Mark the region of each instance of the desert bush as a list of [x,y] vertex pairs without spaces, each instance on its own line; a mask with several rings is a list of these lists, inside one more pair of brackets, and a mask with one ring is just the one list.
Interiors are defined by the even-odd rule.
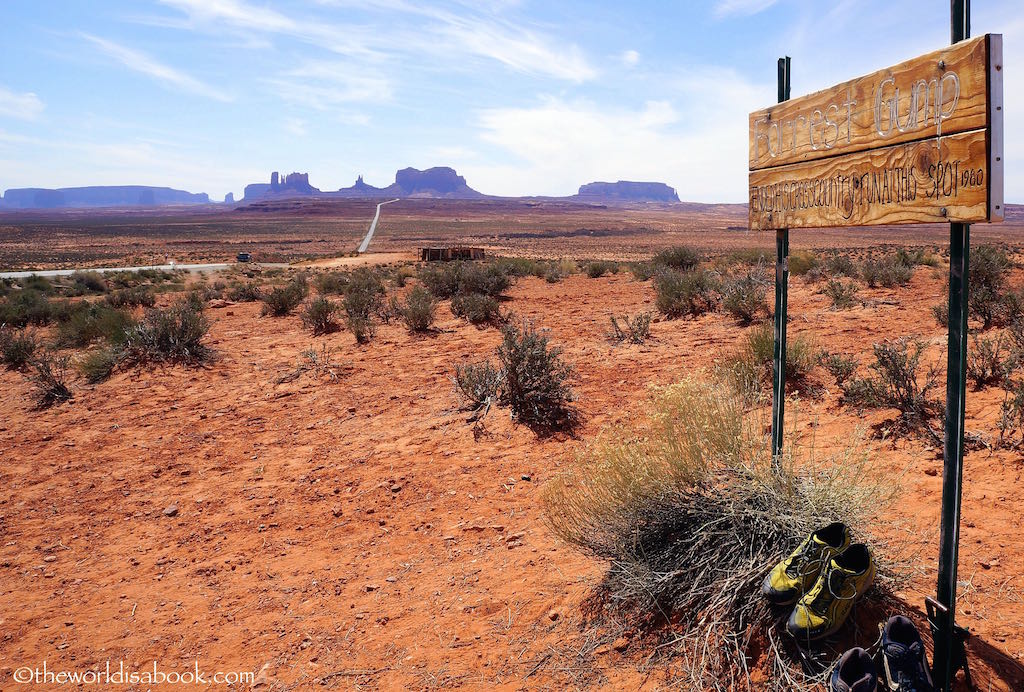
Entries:
[[55,319],[55,303],[51,302],[43,293],[37,290],[24,289],[20,291],[12,293],[0,303],[0,324],[20,328],[28,326],[45,326]]
[[378,275],[372,270],[368,268],[360,268],[353,272],[343,300],[343,306],[349,326],[358,343],[367,343],[375,333],[375,326],[373,318],[384,298],[386,291]]
[[343,294],[349,283],[349,273],[340,271],[329,271],[320,273],[315,276],[313,281],[317,291],[321,294]]
[[[542,497],[546,520],[555,535],[586,554],[608,562],[609,567],[598,593],[606,607],[618,610],[637,626],[654,628],[667,621],[673,623],[672,634],[685,653],[678,658],[685,669],[686,689],[794,689],[785,683],[798,668],[781,649],[777,638],[751,640],[751,632],[769,632],[779,618],[761,597],[759,586],[766,573],[812,531],[838,519],[851,526],[868,527],[897,492],[891,478],[868,473],[868,456],[856,445],[834,458],[794,461],[800,451],[792,447],[774,464],[758,423],[744,415],[743,402],[717,383],[686,380],[654,391],[647,413],[634,426],[606,430],[582,452],[578,461],[545,485]],[[786,666],[786,675],[773,670],[770,686],[748,679],[748,661],[764,652],[769,647],[768,660]],[[883,558],[878,579],[883,586],[890,576]]]
[[[1008,380],[1004,385],[1004,398],[1001,404],[1001,415],[998,424],[1000,433],[999,438],[999,445],[1017,447],[1024,439],[1024,380]],[[1014,431],[1020,433],[1022,439],[1014,444],[1010,444]]]
[[107,284],[103,277],[100,273],[92,271],[75,271],[70,277],[70,285],[67,290],[67,295],[78,296],[89,294],[104,293],[108,290]]
[[24,329],[16,331],[10,328],[0,326],[0,359],[5,367],[9,370],[21,370],[30,363],[38,348],[38,343],[34,334]]
[[598,278],[607,274],[614,274],[619,272],[619,264],[609,261],[599,260],[590,262],[585,265],[585,272],[589,278]]
[[203,314],[184,302],[179,302],[165,309],[153,309],[148,311],[141,322],[128,328],[118,349],[120,361],[128,365],[138,365],[148,363],[177,363],[193,365],[201,364],[211,359],[212,351],[202,343],[209,329],[209,321]]
[[701,255],[693,249],[685,246],[676,246],[661,251],[656,254],[651,261],[655,266],[672,269],[682,272],[687,272],[696,268],[701,263]]
[[515,419],[542,433],[573,429],[578,421],[578,414],[574,406],[575,395],[569,383],[574,375],[573,368],[563,361],[561,348],[550,345],[548,338],[527,321],[520,326],[509,324],[502,328],[502,342],[496,350],[503,374],[500,402],[510,408]]
[[886,257],[880,260],[870,259],[865,261],[861,267],[861,277],[869,287],[880,287],[890,288],[904,285],[909,282],[913,274],[913,267],[905,265],[892,257]]
[[822,353],[820,357],[820,361],[822,365],[835,379],[839,386],[843,386],[855,373],[859,363],[857,359],[852,356],[842,354]]
[[855,283],[849,282],[844,282],[837,279],[829,279],[822,288],[820,292],[831,300],[832,308],[836,310],[847,309],[854,306],[859,289]]
[[419,270],[418,278],[422,284],[428,288],[434,296],[442,299],[449,298],[459,292],[461,275],[463,266],[461,262],[446,262],[444,263],[428,263]]
[[788,261],[789,272],[794,276],[802,276],[819,267],[821,262],[818,256],[813,251],[797,251],[790,254]]
[[849,256],[838,253],[831,253],[823,262],[821,266],[824,272],[829,276],[834,277],[841,276],[849,278],[859,278],[859,271],[857,266]]
[[942,303],[932,306],[931,310],[933,315],[941,327],[948,327],[949,319],[949,308],[948,303]]
[[229,300],[236,302],[257,302],[262,300],[263,296],[262,290],[258,282],[252,282],[240,283],[228,289],[227,294]]
[[149,289],[142,286],[133,287],[117,290],[107,294],[104,299],[106,304],[114,308],[154,307],[156,300],[155,294]]
[[497,297],[503,294],[510,286],[512,282],[509,274],[505,273],[500,266],[492,264],[470,263],[463,265],[459,273],[458,293],[474,293]]
[[496,324],[502,321],[499,302],[494,297],[478,294],[460,294],[453,297],[451,301],[452,313],[467,320],[474,325],[491,324]]
[[41,410],[69,400],[73,398],[73,394],[68,384],[68,369],[69,359],[65,356],[58,356],[48,353],[44,353],[31,360],[31,369],[27,377],[33,388],[32,394],[35,401],[35,409]]
[[638,281],[646,281],[652,278],[657,272],[657,268],[653,262],[634,262],[629,265],[629,268],[634,277]]
[[453,382],[462,402],[462,409],[473,411],[481,418],[497,400],[503,377],[502,372],[491,364],[490,360],[479,363],[455,364]]
[[[774,358],[774,326],[769,322],[753,327],[746,335],[739,349],[726,357],[719,373],[726,383],[749,403],[760,401],[770,391],[773,378]],[[808,339],[801,335],[787,334],[786,353],[786,379],[789,386],[797,390],[806,389],[808,379],[818,358],[817,351]]]
[[54,340],[56,345],[63,348],[86,346],[100,339],[113,343],[122,339],[125,332],[134,322],[132,316],[125,310],[111,307],[103,303],[91,303],[81,302],[65,321],[60,322],[57,327]]
[[430,330],[434,322],[436,311],[436,300],[429,290],[422,286],[415,286],[409,293],[404,303],[400,308],[401,315],[408,329],[412,332],[425,332]]
[[993,338],[980,337],[976,335],[972,335],[972,345],[968,350],[966,362],[966,376],[973,381],[977,389],[981,389],[987,385],[999,385],[1005,383],[1009,377],[1021,364],[1019,359],[1022,354],[1015,353],[1011,338],[1004,334],[1000,334]]
[[27,291],[35,291],[44,294],[50,294],[55,293],[56,289],[52,282],[46,277],[35,274],[33,274],[19,280],[22,288]]
[[340,306],[335,302],[330,300],[323,296],[316,296],[307,306],[301,317],[303,324],[316,336],[337,332],[340,326],[336,318]]
[[302,302],[308,294],[308,287],[304,277],[296,277],[283,286],[274,288],[262,296],[263,306],[261,314],[265,316],[282,317],[291,314]]
[[718,283],[716,277],[706,270],[697,269],[686,272],[670,271],[661,272],[655,278],[656,308],[668,318],[677,318],[687,316],[698,316],[714,309],[718,299],[717,289]]
[[913,267],[918,265],[931,266],[933,267],[938,265],[938,258],[924,248],[904,248],[900,247],[895,254],[895,261],[907,267]]
[[120,355],[115,347],[105,347],[90,352],[84,356],[78,365],[78,370],[89,384],[97,384],[106,380],[112,375],[120,360]]
[[495,260],[490,264],[499,271],[507,276],[514,277],[525,277],[530,276],[543,277],[550,267],[550,263],[534,259],[518,257],[502,257]]
[[723,308],[743,324],[748,324],[755,320],[761,312],[768,314],[767,295],[767,282],[761,273],[750,271],[741,276],[732,276],[725,279],[722,283],[721,291]]
[[775,261],[775,252],[771,250],[763,248],[741,248],[743,249],[733,250],[722,256],[721,261],[725,266],[738,265],[756,266],[759,265],[773,265]]
[[843,399],[848,403],[866,408],[892,408],[900,411],[894,432],[898,434],[919,431],[930,431],[929,421],[942,410],[942,405],[928,397],[939,381],[936,368],[924,368],[920,361],[927,346],[919,340],[908,338],[900,338],[895,340],[872,345],[875,362],[870,367],[874,375],[864,378],[850,378],[845,385]]
[[634,344],[642,344],[650,337],[651,313],[643,312],[634,316],[624,315],[618,318],[614,315],[610,315],[611,329],[610,339],[616,343],[621,343],[627,341]]

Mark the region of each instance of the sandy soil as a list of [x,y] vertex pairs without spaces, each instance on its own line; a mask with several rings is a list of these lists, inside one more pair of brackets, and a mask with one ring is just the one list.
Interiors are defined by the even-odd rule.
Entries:
[[[584,600],[603,574],[603,566],[556,542],[544,527],[539,490],[598,430],[637,411],[649,387],[710,367],[739,342],[746,330],[720,315],[654,323],[654,339],[644,346],[611,346],[605,336],[608,314],[653,309],[653,287],[622,274],[594,280],[578,275],[553,286],[531,277],[513,287],[508,308],[545,326],[579,372],[577,387],[586,422],[577,439],[539,439],[495,410],[478,436],[458,410],[449,378],[454,362],[486,358],[498,343],[497,331],[472,328],[441,307],[436,335],[414,337],[398,325],[382,326],[374,343],[360,348],[347,332],[312,339],[296,318],[259,318],[255,303],[213,309],[210,342],[220,356],[207,370],[172,368],[122,373],[95,388],[78,382],[74,401],[44,413],[30,412],[24,380],[16,373],[0,372],[0,665],[0,688],[22,664],[82,670],[110,660],[184,670],[198,657],[202,670],[260,670],[264,690],[470,687],[528,689],[603,685],[627,689],[665,685],[671,664],[650,664],[648,651],[629,631],[595,632],[582,626]],[[1019,511],[1024,497],[1021,454],[981,448],[966,456],[958,620],[972,629],[971,659],[983,689],[1024,690],[1024,583]],[[921,267],[906,289],[861,291],[869,306],[833,313],[811,285],[792,280],[790,331],[811,335],[820,347],[867,357],[872,342],[900,334],[917,334],[939,348],[945,337],[928,312],[943,292],[940,273]],[[924,442],[868,440],[877,474],[904,472],[900,500],[874,532],[880,536],[896,533],[920,560],[917,576],[901,595],[918,615],[934,586],[941,473],[940,451]],[[798,433],[824,453],[847,445],[853,427],[883,422],[885,411],[863,419],[839,404],[833,383],[824,396],[792,404]],[[348,367],[336,383],[305,374],[291,382],[274,383],[301,363],[300,351],[323,343]],[[993,435],[1000,394],[970,391],[967,430]]]

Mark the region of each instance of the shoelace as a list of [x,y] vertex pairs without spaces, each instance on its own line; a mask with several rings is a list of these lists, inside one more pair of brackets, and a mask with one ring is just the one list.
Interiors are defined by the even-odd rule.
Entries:
[[[821,589],[809,605],[810,608],[819,614],[823,614],[833,600],[853,600],[856,596],[856,587],[853,588],[853,592],[848,596],[837,594],[833,585],[833,577],[839,575],[841,578],[842,572],[837,568],[829,569],[824,578],[825,584],[825,588]],[[843,579],[839,579],[841,584]]]
[[914,642],[903,651],[891,657],[897,669],[897,683],[899,692],[921,692],[920,682],[922,677],[920,668],[922,659],[922,648],[920,642]]
[[787,574],[794,577],[804,577],[814,573],[820,565],[822,561],[822,556],[825,552],[824,546],[819,547],[812,538],[808,540],[797,555],[792,558],[786,569]]

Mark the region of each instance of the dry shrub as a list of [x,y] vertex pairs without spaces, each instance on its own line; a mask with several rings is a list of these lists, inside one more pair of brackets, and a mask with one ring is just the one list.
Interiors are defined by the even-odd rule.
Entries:
[[60,322],[56,331],[55,342],[60,347],[82,347],[101,339],[114,343],[121,341],[125,332],[135,323],[131,315],[124,309],[111,307],[103,303],[78,302],[65,320]]
[[587,263],[585,267],[585,272],[589,278],[598,278],[607,274],[615,274],[619,272],[619,266],[616,262],[599,260]]
[[802,276],[821,266],[821,260],[813,251],[797,251],[790,254],[788,261],[789,272],[794,276]]
[[913,267],[904,264],[894,257],[887,257],[880,260],[869,259],[861,266],[861,278],[872,288],[880,286],[887,288],[904,285],[909,282],[913,274]]
[[971,348],[968,349],[966,364],[966,376],[973,381],[977,389],[981,389],[987,385],[1000,385],[1006,382],[1012,373],[1021,365],[1020,358],[1022,354],[1016,352],[1009,338],[1004,334],[1000,334],[993,338],[980,337],[973,334]]
[[942,412],[942,404],[930,398],[930,394],[939,383],[937,367],[924,367],[920,360],[927,347],[920,339],[900,338],[895,340],[872,345],[875,362],[870,365],[874,375],[863,378],[850,378],[843,387],[845,402],[867,408],[892,408],[898,410],[899,414],[892,432],[897,435],[925,431],[937,440],[940,436],[930,427],[930,420]]
[[[630,627],[656,627],[671,621],[673,641],[685,651],[698,647],[705,655],[682,657],[690,689],[754,689],[746,668],[753,638],[768,632],[777,619],[759,593],[760,583],[773,564],[790,552],[811,531],[836,520],[864,528],[896,490],[890,476],[873,483],[865,472],[868,458],[860,449],[851,449],[836,459],[794,462],[793,449],[775,464],[760,426],[745,415],[742,400],[714,382],[685,381],[655,390],[647,415],[633,428],[609,430],[588,447],[571,469],[544,486],[543,500],[548,524],[557,536],[588,554],[610,563],[601,590],[607,604],[626,616]],[[811,683],[793,666],[787,670],[789,679]],[[785,657],[773,639],[767,647],[781,662]],[[884,584],[888,574],[883,561],[879,576]],[[775,680],[776,689],[786,687],[781,679]]]
[[453,382],[462,401],[462,409],[472,411],[475,418],[483,417],[489,410],[492,404],[496,402],[503,378],[503,373],[488,360],[480,363],[456,364]]
[[500,402],[511,409],[513,417],[541,434],[574,429],[579,421],[579,415],[574,405],[575,395],[569,383],[574,377],[574,369],[561,359],[561,348],[550,345],[548,338],[527,321],[520,326],[509,324],[502,328],[502,343],[498,346],[497,355],[501,365],[502,379]]
[[73,394],[68,384],[68,371],[69,359],[65,356],[55,356],[49,353],[45,353],[32,360],[30,373],[26,376],[33,387],[33,395],[36,410],[46,409],[73,398]]
[[837,279],[829,279],[821,290],[821,293],[830,299],[832,304],[832,308],[836,310],[847,309],[854,306],[859,289],[855,283],[851,282],[844,282]]
[[263,296],[262,290],[258,282],[249,282],[236,285],[229,289],[227,293],[228,298],[235,302],[256,302],[262,300]]
[[155,306],[156,297],[152,290],[143,286],[136,286],[115,291],[105,296],[105,302],[112,307],[117,308],[124,308],[143,307],[150,308]]
[[302,303],[308,293],[308,287],[304,277],[297,277],[284,286],[275,288],[262,296],[263,306],[261,314],[265,316],[282,317],[288,315]]
[[684,272],[690,271],[696,268],[701,262],[701,255],[693,249],[685,246],[676,246],[661,251],[656,254],[651,261],[655,265],[659,267],[672,269]]
[[212,352],[203,342],[210,325],[209,320],[202,313],[186,302],[179,302],[166,309],[155,309],[148,311],[140,323],[132,326],[124,333],[123,341],[118,348],[119,361],[127,365],[137,365],[147,363],[173,363],[197,365],[207,362],[212,356]]
[[119,363],[119,353],[115,348],[105,347],[93,351],[85,355],[78,364],[79,371],[89,384],[97,384],[110,378]]
[[25,329],[16,331],[4,326],[0,326],[0,361],[8,370],[21,370],[30,363],[38,348],[38,341],[33,333]]
[[321,295],[311,300],[301,317],[303,324],[316,336],[337,332],[340,327],[336,317],[340,308],[339,304]]
[[358,343],[368,343],[375,333],[374,314],[378,311],[386,293],[384,286],[376,272],[367,268],[361,268],[353,272],[345,291],[343,306],[349,326]]
[[854,375],[859,364],[858,360],[855,357],[843,354],[822,353],[820,357],[820,361],[822,365],[835,379],[838,385],[842,386],[846,382]]
[[[728,384],[749,403],[755,403],[765,398],[770,392],[773,375],[774,355],[774,326],[768,322],[754,327],[748,332],[740,348],[735,352],[727,356],[719,373]],[[788,334],[786,348],[786,381],[789,386],[798,390],[806,389],[811,372],[818,357],[818,352],[809,339],[801,335]]]
[[687,316],[698,316],[714,309],[718,301],[718,280],[712,273],[702,268],[683,272],[671,270],[662,272],[655,277],[656,301],[656,308],[668,318],[677,318]]
[[415,286],[408,295],[405,302],[399,309],[409,331],[421,333],[429,331],[432,327],[435,318],[436,308],[436,300],[430,292],[422,286]]
[[767,303],[768,282],[763,270],[752,270],[740,276],[729,277],[723,282],[721,290],[723,308],[742,324],[748,324],[754,321],[761,313],[768,314],[769,310]]
[[485,295],[473,293],[464,294],[460,293],[451,298],[451,308],[454,315],[464,318],[474,325],[491,324],[498,324],[501,320],[500,304],[496,298]]
[[634,316],[624,315],[618,317],[610,315],[611,331],[609,338],[616,343],[628,342],[635,344],[643,344],[650,336],[650,329],[651,317],[650,313],[644,312]]

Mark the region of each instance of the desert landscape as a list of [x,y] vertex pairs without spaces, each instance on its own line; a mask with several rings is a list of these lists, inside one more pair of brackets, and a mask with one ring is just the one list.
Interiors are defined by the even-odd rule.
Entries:
[[[373,208],[367,201],[296,202],[293,208],[181,214],[125,212],[116,220],[67,212],[3,217],[0,256],[10,269],[143,264],[168,255],[182,262],[228,261],[238,251],[290,265],[287,269],[240,263],[220,272],[107,274],[4,281],[5,349],[25,336],[65,365],[69,398],[40,399],[36,366],[8,361],[2,380],[0,544],[0,674],[7,680],[20,663],[46,660],[51,669],[88,669],[110,659],[182,669],[198,658],[204,670],[251,671],[253,689],[483,689],[690,688],[692,659],[679,638],[687,613],[646,622],[601,600],[609,565],[565,542],[553,531],[545,488],[573,469],[604,434],[643,419],[654,388],[692,379],[715,381],[765,322],[771,298],[771,235],[742,231],[742,207],[645,208],[416,200],[386,206],[371,254],[351,257]],[[866,454],[865,476],[899,486],[869,526],[855,527],[900,567],[882,599],[857,614],[861,642],[898,606],[928,637],[922,599],[934,591],[942,450],[926,430],[899,430],[899,409],[852,404],[848,378],[871,374],[873,346],[906,336],[920,341],[923,369],[937,365],[939,385],[925,396],[942,401],[945,333],[932,310],[946,299],[943,226],[793,232],[790,337],[808,347],[789,403],[796,463],[812,465],[855,448]],[[1018,530],[1022,464],[1020,423],[1003,420],[1017,366],[969,385],[958,621],[972,630],[967,649],[978,689],[1017,690],[1024,684],[1024,601]],[[493,358],[507,328],[527,322],[562,352],[578,420],[569,430],[540,430],[495,401],[474,412],[455,384],[460,367]],[[420,263],[415,251],[440,242],[485,246],[489,259],[471,264],[498,281],[494,313],[477,314],[439,287],[459,263]],[[200,353],[145,357],[124,344],[126,326],[182,306],[204,322]],[[1018,210],[1004,225],[974,228],[974,247],[991,247],[1001,259],[999,296],[1024,291]],[[704,308],[678,312],[660,276],[697,271],[715,279]],[[348,306],[354,285],[372,274],[382,290],[360,344]],[[774,675],[763,633],[755,633],[748,651],[748,685],[761,690]],[[1009,313],[971,326],[1010,362],[1013,321]],[[30,292],[61,309],[13,324]],[[742,311],[724,300],[731,280],[746,277],[752,290]],[[427,286],[434,317],[420,326],[405,314]],[[770,402],[761,390],[744,408],[766,432]],[[123,313],[124,319],[75,317],[77,302]],[[291,305],[275,303],[297,282],[306,287]],[[684,271],[671,265],[688,252],[699,262]],[[321,298],[331,307],[319,322],[312,306]],[[841,375],[829,354],[854,364]],[[849,635],[824,647],[837,656]],[[121,353],[104,369],[102,352]],[[34,238],[53,239],[44,252]]]

